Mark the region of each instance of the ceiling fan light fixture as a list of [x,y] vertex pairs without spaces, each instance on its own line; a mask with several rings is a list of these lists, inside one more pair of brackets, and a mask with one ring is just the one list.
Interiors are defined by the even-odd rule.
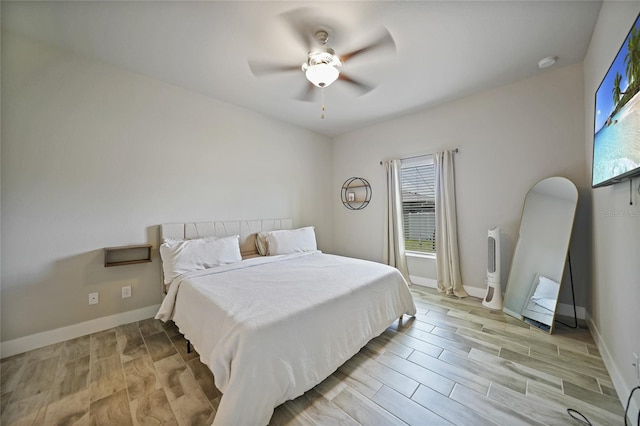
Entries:
[[322,63],[318,63],[320,64],[311,65],[306,68],[305,73],[306,78],[314,85],[317,87],[327,87],[338,79],[340,71],[334,66],[330,64]]

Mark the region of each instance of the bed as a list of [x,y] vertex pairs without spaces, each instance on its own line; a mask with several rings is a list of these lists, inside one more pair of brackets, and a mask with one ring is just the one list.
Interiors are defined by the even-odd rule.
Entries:
[[[406,282],[397,269],[378,263],[323,253],[316,249],[314,227],[292,229],[291,219],[263,221],[218,222],[203,224],[161,224],[161,235],[166,244],[195,244],[196,249],[209,243],[218,257],[208,265],[187,271],[173,271],[167,266],[175,263],[170,254],[163,254],[163,289],[166,295],[156,317],[164,321],[173,320],[213,373],[216,387],[223,393],[213,425],[264,425],[268,423],[276,406],[305,392],[326,378],[372,339],[405,314],[415,316],[416,309]],[[207,262],[195,255],[198,266]]]

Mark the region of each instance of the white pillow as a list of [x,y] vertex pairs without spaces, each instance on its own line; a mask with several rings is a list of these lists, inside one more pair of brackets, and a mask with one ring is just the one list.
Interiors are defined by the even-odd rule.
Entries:
[[269,255],[279,255],[300,252],[313,251],[317,250],[317,246],[314,228],[315,227],[311,226],[292,230],[278,230],[269,232],[267,236]]
[[557,299],[559,292],[560,284],[544,276],[540,275],[538,277],[538,284],[532,297],[534,301],[538,299]]
[[267,235],[269,234],[266,232],[260,232],[256,234],[256,248],[258,252],[261,256],[265,256],[269,255],[269,249]]
[[164,280],[165,284],[170,284],[175,278],[184,273],[199,270],[210,268],[215,266],[238,262],[242,260],[239,247],[239,235],[220,238],[213,237],[189,240],[175,240],[167,239],[160,247],[160,252],[163,264]]

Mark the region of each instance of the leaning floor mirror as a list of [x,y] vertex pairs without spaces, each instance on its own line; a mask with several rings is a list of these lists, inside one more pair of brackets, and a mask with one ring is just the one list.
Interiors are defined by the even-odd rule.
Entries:
[[547,332],[552,333],[560,288],[567,258],[570,240],[578,198],[577,187],[569,180],[562,177],[550,177],[539,182],[530,189],[525,199],[518,238],[505,290],[503,312],[522,320]]

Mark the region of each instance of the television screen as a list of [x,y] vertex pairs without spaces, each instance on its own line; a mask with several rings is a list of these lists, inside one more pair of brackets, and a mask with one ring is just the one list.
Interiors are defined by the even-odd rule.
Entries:
[[634,23],[595,94],[595,122],[593,152],[592,187],[610,185],[640,174],[640,14]]

